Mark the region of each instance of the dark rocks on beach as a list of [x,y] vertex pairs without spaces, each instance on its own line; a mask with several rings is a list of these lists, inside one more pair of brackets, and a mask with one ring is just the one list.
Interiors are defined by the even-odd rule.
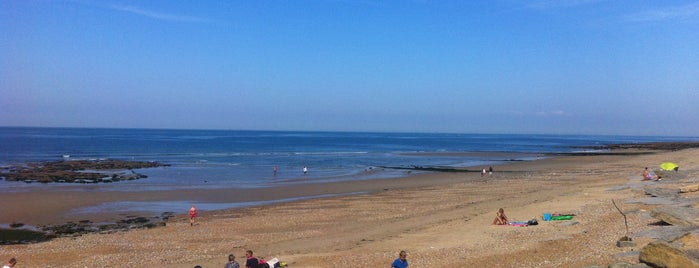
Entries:
[[43,232],[24,229],[4,229],[0,228],[0,245],[17,244],[24,244],[41,242],[49,240],[52,237]]
[[635,247],[636,245],[636,244],[630,237],[626,236],[622,237],[617,241],[617,247]]
[[131,216],[113,223],[94,223],[90,221],[81,221],[77,223],[73,222],[69,222],[65,224],[46,226],[41,229],[47,233],[58,237],[71,236],[77,236],[89,233],[109,233],[117,231],[124,231],[132,229],[147,229],[157,227],[165,226],[167,219],[172,216],[165,213],[162,214],[167,216],[165,217],[153,217],[151,218],[139,216]]
[[[131,180],[146,178],[147,176],[133,171],[133,169],[149,168],[169,165],[157,162],[137,161],[109,160],[67,160],[61,161],[38,163],[30,163],[20,166],[14,166],[8,169],[7,172],[0,173],[0,177],[8,181],[21,181],[29,183],[33,182],[46,183],[52,182],[63,183],[105,183],[118,181]],[[108,173],[100,172],[94,172],[101,170],[129,170],[129,172]]]
[[693,148],[699,148],[699,142],[653,142],[651,143],[640,143],[620,144],[616,144],[597,146],[582,146],[576,148],[593,149],[613,150],[624,149],[654,150],[664,150],[673,151],[686,149]]
[[129,230],[134,229],[148,229],[158,227],[165,227],[168,219],[174,216],[174,212],[164,212],[159,216],[153,217],[131,216],[116,222],[106,223],[94,223],[89,220],[83,220],[76,222],[69,222],[64,224],[43,226],[40,230],[18,229],[0,229],[0,245],[5,244],[21,244],[43,242],[58,237],[75,237],[90,233],[98,233],[103,234]]

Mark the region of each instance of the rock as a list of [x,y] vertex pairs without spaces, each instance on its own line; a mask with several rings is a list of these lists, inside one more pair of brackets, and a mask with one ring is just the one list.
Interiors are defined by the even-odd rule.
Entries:
[[576,225],[580,222],[574,221],[564,221],[557,225],[559,226],[563,226],[561,227],[567,226],[571,226]]
[[[7,181],[23,181],[27,183],[37,182],[44,183],[56,182],[65,183],[92,183],[111,182],[119,180],[132,180],[146,178],[147,176],[133,172],[133,169],[150,168],[169,165],[155,162],[112,160],[64,160],[64,161],[28,163],[13,168],[6,172],[2,173],[2,177]],[[104,171],[106,170],[130,170],[132,174],[108,174],[94,171]]]
[[673,241],[671,242],[676,242],[681,243],[684,247],[691,248],[699,250],[699,230],[694,230],[693,232],[689,232]]
[[653,268],[644,263],[638,263],[640,264],[635,264],[630,267],[632,268]]
[[678,193],[676,189],[663,188],[657,187],[645,187],[644,190],[645,194],[650,195],[654,197],[677,197]]
[[636,244],[631,238],[627,236],[622,236],[617,242],[617,247],[635,247],[636,245]]
[[667,206],[662,206],[653,209],[650,213],[650,216],[657,219],[669,224],[676,226],[699,226],[699,221],[696,220],[699,216],[699,210],[695,208],[691,207]]
[[696,229],[682,237],[677,239],[678,240],[673,241],[673,244],[677,244],[681,245],[681,249],[683,250],[691,257],[699,260],[699,229]]
[[613,255],[615,259],[622,260],[631,260],[633,259],[638,260],[639,254],[640,256],[640,251],[631,249],[630,251],[624,251]]
[[664,241],[654,241],[643,247],[639,256],[639,261],[653,267],[699,267],[699,260],[693,258],[689,256],[683,251]]
[[612,187],[606,190],[607,191],[616,191],[625,190],[631,188],[627,185],[621,185],[613,187]]
[[655,170],[656,175],[660,176],[663,180],[667,180],[674,181],[683,180],[687,178],[687,174],[683,172],[670,171],[660,170]]
[[688,234],[695,227],[677,226],[659,226],[654,228],[634,234],[638,237],[644,237],[661,240],[667,242],[671,242],[675,240]]
[[103,223],[95,224],[88,220],[84,220],[77,223],[71,222],[61,225],[45,226],[42,230],[49,234],[57,236],[63,236],[74,237],[89,233],[110,233],[119,230],[124,230],[147,228],[152,228],[166,226],[165,222],[157,217],[152,220],[146,217],[134,216],[130,216],[125,219],[112,223]]
[[680,188],[679,192],[682,193],[694,192],[699,191],[699,184],[695,184],[697,185],[693,185],[685,186]]
[[637,244],[633,241],[623,241],[619,240],[618,242],[617,240],[617,247],[635,247],[636,245]]
[[624,262],[616,262],[618,263],[611,264],[607,267],[610,268],[628,268],[632,267],[632,264]]
[[637,198],[627,199],[624,203],[631,204],[638,203],[642,204],[651,205],[669,205],[677,203],[672,199],[674,198],[660,197],[644,197],[642,198]]
[[41,242],[50,239],[44,232],[35,231],[31,230],[19,229],[8,229],[0,228],[0,245],[17,244],[21,244]]

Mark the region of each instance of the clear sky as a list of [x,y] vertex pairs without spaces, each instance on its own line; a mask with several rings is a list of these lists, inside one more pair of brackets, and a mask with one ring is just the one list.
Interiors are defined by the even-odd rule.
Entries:
[[0,0],[0,126],[99,127],[208,129],[369,131],[487,133],[523,133],[699,136],[699,1],[589,0],[478,1],[384,0],[118,1],[34,1]]

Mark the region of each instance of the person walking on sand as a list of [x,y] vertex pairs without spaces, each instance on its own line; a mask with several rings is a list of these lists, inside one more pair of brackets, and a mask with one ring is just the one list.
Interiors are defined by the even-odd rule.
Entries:
[[239,263],[235,260],[235,258],[234,254],[230,254],[228,257],[228,261],[225,265],[224,268],[240,268],[240,267]]
[[481,177],[484,177],[486,174],[486,170],[487,169],[483,168],[481,173]]
[[10,259],[7,264],[4,265],[3,268],[12,268],[16,265],[17,261],[14,257]]
[[197,210],[195,206],[196,205],[192,205],[189,211],[190,222],[190,226],[193,226],[195,222],[195,218],[197,217]]
[[406,251],[400,251],[399,256],[397,259],[395,259],[391,266],[391,268],[408,268],[409,265],[407,259],[407,255]]

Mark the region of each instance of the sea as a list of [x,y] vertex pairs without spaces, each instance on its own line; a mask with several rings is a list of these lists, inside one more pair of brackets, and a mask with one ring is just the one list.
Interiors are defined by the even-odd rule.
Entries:
[[[554,153],[590,152],[595,150],[588,147],[612,144],[681,141],[697,141],[697,137],[514,134],[405,133],[289,131],[207,130],[75,128],[0,127],[0,172],[9,172],[9,167],[33,162],[110,159],[160,162],[169,166],[134,170],[149,177],[143,179],[86,186],[79,183],[28,183],[0,180],[0,192],[17,192],[45,189],[56,191],[157,191],[162,190],[282,187],[301,184],[358,180],[374,180],[402,177],[427,171],[413,170],[416,167],[456,168],[477,171],[483,168],[518,161],[533,161]],[[165,202],[117,202],[76,209],[75,213],[90,213],[107,210],[129,210],[134,207],[156,211],[175,211],[191,204],[191,199]],[[277,200],[260,202],[254,201],[245,203],[201,204],[203,209],[216,209],[257,205],[267,202],[283,202],[292,200]],[[294,199],[318,198],[302,196]],[[309,172],[303,174],[304,166]]]
[[[513,161],[527,161],[536,159],[547,153],[567,153],[585,151],[583,147],[622,143],[635,143],[697,140],[697,137],[632,136],[512,134],[400,133],[359,132],[268,131],[222,130],[131,129],[0,127],[0,167],[32,162],[92,159],[110,159],[160,162],[171,166],[138,170],[149,178],[108,184],[103,190],[130,191],[187,188],[218,188],[222,187],[253,188],[305,183],[392,178],[406,175],[402,168],[425,167],[480,168],[484,166],[494,166]],[[0,190],[42,186],[23,183],[0,181]],[[305,166],[308,174],[302,173]]]

